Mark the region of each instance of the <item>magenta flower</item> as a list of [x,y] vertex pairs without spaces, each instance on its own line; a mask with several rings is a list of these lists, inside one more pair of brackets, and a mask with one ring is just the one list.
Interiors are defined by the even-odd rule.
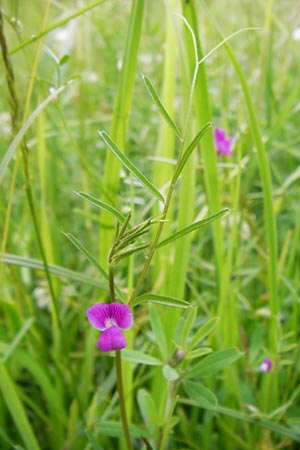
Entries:
[[265,358],[262,362],[260,366],[260,371],[263,372],[269,372],[271,370],[272,366],[272,362],[270,358]]
[[126,305],[114,302],[109,304],[103,303],[99,303],[94,305],[87,310],[87,318],[92,326],[97,329],[103,331],[97,343],[97,347],[103,352],[107,352],[111,350],[119,350],[126,347],[126,341],[121,329],[127,329],[131,327],[133,323],[133,317],[130,308]]
[[226,138],[226,134],[225,130],[222,130],[216,127],[215,129],[214,127],[214,138],[216,150],[218,155],[232,156],[232,150],[231,145],[233,141],[234,137],[230,137]]

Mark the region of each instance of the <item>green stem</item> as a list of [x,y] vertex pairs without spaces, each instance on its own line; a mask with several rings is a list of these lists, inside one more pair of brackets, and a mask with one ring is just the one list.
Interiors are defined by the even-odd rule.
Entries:
[[114,269],[112,264],[109,264],[109,286],[111,301],[114,302],[116,301],[115,291],[114,284]]
[[127,417],[125,403],[123,384],[122,373],[122,368],[121,353],[118,349],[115,353],[116,376],[117,382],[117,387],[119,398],[121,418],[122,422],[123,430],[128,450],[133,450],[130,435]]
[[[25,189],[32,221],[39,250],[42,258],[47,281],[52,302],[52,308],[51,308],[53,324],[53,331],[54,345],[56,349],[59,347],[60,337],[60,328],[58,310],[58,305],[48,265],[48,263],[39,227],[33,193],[31,185],[29,165],[29,152],[24,138],[21,143],[21,147],[23,158],[25,185]],[[18,122],[19,102],[16,94],[15,83],[15,79],[12,65],[8,56],[6,41],[4,33],[2,15],[0,9],[0,44],[4,62],[6,73],[6,77],[10,95],[10,103],[12,118],[12,126],[15,133],[18,128]],[[49,7],[49,3],[48,1],[45,14],[45,20],[48,15]],[[36,55],[35,68],[38,60],[39,50]]]
[[48,27],[42,30],[38,33],[34,35],[33,34],[30,38],[23,42],[13,49],[9,51],[10,55],[15,53],[22,49],[26,46],[36,41],[42,37],[55,29],[60,27],[64,25],[73,19],[79,16],[92,9],[100,4],[104,2],[104,0],[97,0],[88,5],[84,7],[79,9],[73,13],[56,22]]

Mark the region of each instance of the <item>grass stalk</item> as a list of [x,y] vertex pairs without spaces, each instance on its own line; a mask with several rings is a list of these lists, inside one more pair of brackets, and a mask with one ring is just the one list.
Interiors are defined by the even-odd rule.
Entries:
[[[228,42],[224,42],[224,46],[238,77],[244,96],[248,112],[251,129],[254,142],[257,152],[257,156],[262,186],[264,206],[265,221],[267,241],[267,257],[268,279],[269,298],[268,298],[271,314],[269,333],[269,342],[270,348],[275,365],[275,369],[270,375],[267,380],[267,385],[264,390],[263,407],[267,410],[271,403],[276,406],[278,397],[278,384],[276,367],[278,355],[279,334],[278,323],[279,301],[277,293],[277,237],[276,222],[273,204],[272,182],[268,158],[262,137],[258,119],[252,99],[248,83],[245,75],[237,59]],[[220,38],[223,39],[223,34],[220,27],[216,22],[206,5],[202,0],[198,0],[215,28]],[[272,385],[272,400],[270,394],[271,390],[269,385]]]
[[[136,70],[138,50],[141,34],[144,4],[144,0],[132,0],[131,12],[120,76],[118,88],[114,106],[110,135],[119,147],[125,148],[125,140],[130,111]],[[109,192],[110,196],[109,200],[112,205],[116,204],[116,199],[119,186],[120,174],[120,164],[112,153],[108,150],[105,163],[105,170],[103,178],[103,184],[105,192]],[[114,219],[102,211],[101,216],[103,226],[100,232],[100,261],[103,266],[107,263],[106,259],[113,240]]]
[[[30,212],[38,246],[40,251],[41,257],[44,263],[44,268],[52,302],[52,306],[51,310],[52,318],[53,334],[54,346],[57,350],[60,344],[60,328],[57,301],[48,267],[47,259],[40,231],[36,212],[36,208],[32,190],[29,169],[28,148],[24,139],[21,144],[21,148],[23,157],[23,163],[25,182],[25,189]],[[19,102],[15,90],[15,86],[13,69],[8,56],[6,43],[4,35],[2,15],[1,16],[1,46],[7,72],[7,83],[11,92],[10,96],[12,105],[12,116],[15,123],[13,126],[16,129],[18,125],[16,113],[19,111]],[[41,49],[41,43],[40,41],[35,57],[32,72],[32,76],[30,80],[26,98],[23,116],[23,124],[28,114],[33,88],[33,86]],[[46,6],[44,16],[43,23],[46,23],[51,2],[49,0]],[[11,181],[15,182],[16,178],[14,175]],[[1,247],[5,248],[7,244],[3,243]],[[15,169],[17,171],[18,160],[17,160]],[[13,187],[11,187],[11,195],[13,191]],[[7,219],[7,225],[10,223]]]

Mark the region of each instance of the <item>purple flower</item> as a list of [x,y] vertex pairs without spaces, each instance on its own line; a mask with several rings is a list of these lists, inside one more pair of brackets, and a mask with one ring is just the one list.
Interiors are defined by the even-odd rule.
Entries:
[[97,347],[104,352],[112,350],[119,350],[126,347],[126,341],[121,329],[127,329],[131,327],[133,323],[133,317],[130,308],[126,305],[114,302],[109,304],[103,303],[99,303],[94,305],[87,310],[87,318],[92,326],[97,329],[103,331],[97,343]]
[[214,127],[214,138],[216,150],[218,155],[232,156],[232,150],[231,145],[234,138],[230,137],[226,138],[226,134],[225,130],[222,130],[216,127],[215,129]]
[[267,358],[265,358],[262,362],[260,366],[260,371],[263,372],[268,372],[270,371],[272,367],[272,363],[271,359]]

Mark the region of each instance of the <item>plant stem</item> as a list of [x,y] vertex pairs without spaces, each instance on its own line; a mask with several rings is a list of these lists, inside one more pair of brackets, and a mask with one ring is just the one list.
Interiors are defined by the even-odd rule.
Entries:
[[125,438],[128,450],[133,450],[132,444],[131,442],[129,430],[127,417],[125,404],[123,384],[122,374],[122,370],[121,351],[117,350],[115,353],[116,376],[117,382],[117,388],[119,397],[120,409],[122,424]]
[[114,285],[114,272],[113,265],[111,264],[109,264],[109,286],[111,301],[114,302],[116,301]]

